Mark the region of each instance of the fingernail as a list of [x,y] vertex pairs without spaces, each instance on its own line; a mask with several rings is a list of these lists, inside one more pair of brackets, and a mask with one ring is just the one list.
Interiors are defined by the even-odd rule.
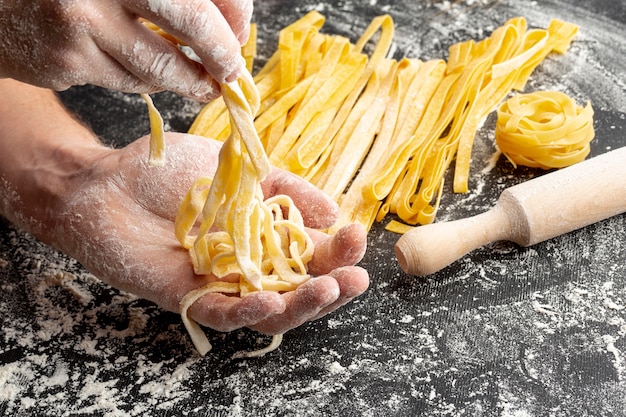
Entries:
[[207,75],[207,79],[199,81],[190,88],[188,96],[193,99],[204,102],[208,102],[214,100],[220,93],[220,89],[216,82],[211,78]]
[[229,75],[227,76],[225,81],[228,82],[232,82],[236,81],[239,77],[242,68],[240,65],[238,68]]
[[242,70],[245,66],[245,60],[240,54],[236,54],[238,55],[233,56],[232,60],[226,65],[227,71],[230,70],[229,75],[225,77],[225,82],[232,82],[236,81],[239,77]]
[[233,82],[237,80],[239,75],[239,71],[238,71],[234,73],[233,73],[226,78],[226,82],[229,83]]

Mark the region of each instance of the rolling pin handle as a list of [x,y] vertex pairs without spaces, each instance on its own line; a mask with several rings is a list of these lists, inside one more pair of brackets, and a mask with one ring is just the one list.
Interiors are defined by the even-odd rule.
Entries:
[[486,212],[472,217],[449,222],[444,222],[416,227],[403,235],[397,242],[394,248],[400,266],[408,274],[422,276],[431,274],[445,267],[469,252],[491,242],[500,240],[509,239],[512,231],[508,214],[499,204]]
[[510,240],[522,246],[529,246],[619,214],[626,212],[626,146],[582,162],[519,184],[504,190],[494,208],[485,213],[469,218],[446,223],[438,223],[418,227],[406,233],[399,239],[394,248],[401,267],[407,274],[424,275],[433,273],[446,266],[473,249],[497,240]]

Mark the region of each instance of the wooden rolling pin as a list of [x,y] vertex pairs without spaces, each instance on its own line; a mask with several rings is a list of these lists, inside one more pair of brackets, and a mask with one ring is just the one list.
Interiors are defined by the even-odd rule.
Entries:
[[442,269],[467,253],[490,242],[508,240],[523,246],[529,246],[594,223],[626,211],[626,146],[511,187],[503,191],[494,207],[487,212],[465,219],[416,227],[403,235],[395,245],[395,251],[400,265],[406,273],[414,275],[428,275]]

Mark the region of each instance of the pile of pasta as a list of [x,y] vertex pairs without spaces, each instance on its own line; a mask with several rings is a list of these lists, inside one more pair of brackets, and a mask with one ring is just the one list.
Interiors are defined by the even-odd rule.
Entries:
[[584,108],[576,103],[574,99],[561,92],[555,91],[540,91],[531,93],[514,95],[498,107],[495,138],[498,147],[514,166],[521,165],[546,169],[561,168],[583,161],[590,152],[590,143],[595,134],[593,124],[593,110],[589,101]]
[[[355,44],[344,37],[321,33],[325,18],[317,12],[311,12],[280,31],[277,50],[254,78],[260,94],[261,106],[254,122],[256,130],[272,164],[302,176],[334,198],[341,208],[339,221],[328,231],[332,233],[346,224],[357,222],[368,228],[391,212],[410,225],[431,223],[435,218],[443,188],[444,175],[454,161],[454,192],[467,192],[473,141],[480,123],[513,90],[521,90],[536,67],[552,52],[565,53],[578,29],[577,25],[553,19],[547,29],[529,29],[523,17],[512,18],[482,41],[470,40],[451,45],[448,60],[392,59],[388,57],[395,27],[388,15],[376,17]],[[189,132],[225,141],[230,133],[227,108],[222,100],[217,100],[202,108]],[[250,66],[255,53],[254,35],[244,53]],[[364,52],[367,44],[371,44],[371,54]]]

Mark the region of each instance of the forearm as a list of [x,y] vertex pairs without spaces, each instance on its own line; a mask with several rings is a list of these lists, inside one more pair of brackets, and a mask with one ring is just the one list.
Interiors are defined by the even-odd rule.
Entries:
[[18,226],[32,233],[43,240],[47,241],[54,218],[53,209],[73,178],[80,174],[103,149],[96,137],[67,112],[52,91],[38,88],[9,79],[0,79],[0,214]]

